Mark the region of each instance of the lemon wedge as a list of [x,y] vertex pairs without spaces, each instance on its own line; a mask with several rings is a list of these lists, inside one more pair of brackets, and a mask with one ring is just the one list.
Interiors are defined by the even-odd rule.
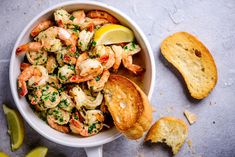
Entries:
[[126,42],[130,42],[134,40],[134,35],[132,31],[128,28],[121,25],[115,24],[108,24],[101,27],[95,32],[94,39],[95,45],[107,45],[121,43]]
[[0,157],[10,157],[8,155],[3,152],[0,152]]
[[45,157],[47,153],[48,149],[47,147],[37,147],[35,148],[28,153],[25,157]]
[[5,105],[3,105],[3,110],[6,116],[8,125],[8,132],[10,136],[11,140],[11,147],[12,151],[16,150],[22,145],[24,137],[24,125],[21,117],[18,112],[17,112],[14,110],[9,108]]

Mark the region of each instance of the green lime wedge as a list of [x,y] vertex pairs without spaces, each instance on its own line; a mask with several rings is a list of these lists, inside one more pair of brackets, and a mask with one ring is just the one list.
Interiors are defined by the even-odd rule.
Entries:
[[0,152],[0,157],[10,157],[8,155],[3,152]]
[[28,153],[25,157],[45,157],[47,153],[48,149],[47,147],[37,147],[35,148]]
[[16,150],[22,145],[24,137],[24,126],[23,121],[19,113],[3,104],[3,110],[6,116],[8,127],[8,133],[11,139],[11,147],[12,151],[14,151]]

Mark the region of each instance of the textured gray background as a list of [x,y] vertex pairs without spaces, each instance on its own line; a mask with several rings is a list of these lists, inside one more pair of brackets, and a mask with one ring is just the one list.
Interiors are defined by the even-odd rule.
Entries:
[[[156,63],[156,81],[154,95],[151,101],[157,110],[154,114],[154,119],[158,119],[160,116],[171,115],[185,119],[182,112],[186,109],[190,110],[198,115],[198,121],[193,125],[189,127],[189,135],[188,139],[192,140],[192,149],[185,142],[177,157],[235,157],[235,71],[235,0],[138,0],[102,0],[102,2],[108,3],[124,12],[132,18],[142,29],[149,40],[153,50]],[[164,38],[177,31],[187,31],[198,36],[210,50],[216,62],[219,74],[219,80],[213,92],[205,99],[199,102],[195,102],[189,98],[182,82],[174,71],[161,56],[159,50],[159,45]],[[9,60],[13,46],[17,38],[21,31],[31,19],[41,11],[64,0],[57,0],[0,0],[0,100],[0,104],[4,103],[8,103],[15,108],[9,88],[8,74]],[[71,157],[85,157],[85,153],[83,149],[65,147],[49,141],[41,136],[25,123],[26,132],[24,145],[17,152],[10,152],[10,147],[5,118],[1,106],[0,108],[0,148],[12,156],[22,156],[31,149],[39,145],[43,145],[49,148],[48,156]],[[130,141],[122,137],[104,146],[104,157],[144,157],[166,157],[171,155],[168,149],[159,145],[150,146],[143,145],[141,140],[137,141]]]

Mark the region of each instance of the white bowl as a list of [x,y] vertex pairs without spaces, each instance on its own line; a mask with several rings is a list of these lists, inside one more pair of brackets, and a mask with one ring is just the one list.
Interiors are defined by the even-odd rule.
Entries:
[[99,146],[114,140],[118,138],[121,134],[117,131],[115,127],[106,131],[101,132],[97,135],[85,138],[69,134],[64,134],[57,131],[48,126],[45,122],[38,118],[36,114],[33,112],[25,98],[19,98],[17,91],[17,78],[20,73],[20,64],[24,58],[15,56],[16,49],[18,46],[29,41],[30,41],[30,33],[33,27],[39,22],[52,17],[54,11],[57,9],[62,7],[68,11],[71,11],[79,9],[90,10],[95,10],[95,9],[107,11],[118,19],[121,23],[121,24],[131,28],[134,32],[137,41],[140,45],[142,49],[140,56],[143,60],[144,65],[146,70],[143,82],[144,82],[144,90],[148,95],[149,99],[151,98],[153,90],[155,79],[155,64],[153,54],[149,43],[145,36],[136,23],[132,20],[126,15],[118,10],[108,5],[102,3],[92,2],[68,1],[70,2],[61,3],[57,5],[51,7],[42,12],[37,16],[32,19],[29,24],[25,27],[20,35],[17,40],[13,49],[10,64],[9,74],[11,91],[15,102],[21,114],[31,127],[35,129],[39,133],[46,138],[52,141],[66,146],[77,147],[92,147]]

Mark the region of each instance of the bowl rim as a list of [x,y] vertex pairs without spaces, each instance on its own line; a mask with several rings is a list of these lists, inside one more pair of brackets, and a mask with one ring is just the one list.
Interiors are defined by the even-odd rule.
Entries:
[[27,118],[27,114],[19,107],[20,105],[17,99],[18,93],[18,92],[14,90],[13,85],[15,81],[11,75],[13,72],[14,68],[13,64],[15,60],[14,59],[15,51],[25,33],[31,28],[33,23],[34,23],[41,17],[47,13],[57,8],[58,8],[69,5],[85,4],[90,5],[96,5],[96,6],[105,8],[114,12],[120,15],[125,18],[128,22],[132,24],[138,33],[139,33],[145,44],[147,49],[147,53],[149,56],[151,68],[151,74],[150,87],[148,95],[148,99],[150,100],[152,96],[154,88],[155,82],[155,62],[153,52],[149,43],[145,35],[140,28],[131,18],[121,11],[107,4],[101,2],[89,1],[81,1],[78,0],[74,1],[68,1],[59,3],[51,6],[45,9],[38,14],[30,20],[30,22],[25,26],[23,30],[17,38],[13,48],[10,60],[9,73],[9,79],[11,91],[13,98],[14,101],[19,111],[23,117],[24,119],[34,130],[47,139],[53,142],[63,145],[73,147],[92,147],[101,145],[112,141],[123,135],[120,133],[113,135],[101,141],[96,141],[92,143],[88,143],[85,145],[79,145],[69,144],[54,138],[50,136],[46,133],[40,130],[40,129],[33,125],[31,121]]

